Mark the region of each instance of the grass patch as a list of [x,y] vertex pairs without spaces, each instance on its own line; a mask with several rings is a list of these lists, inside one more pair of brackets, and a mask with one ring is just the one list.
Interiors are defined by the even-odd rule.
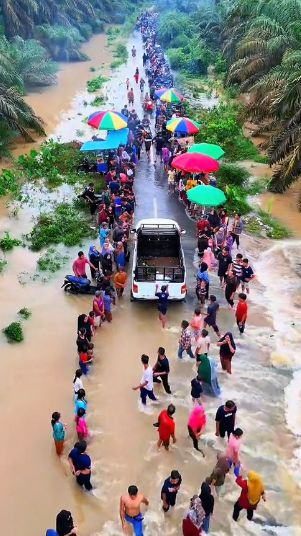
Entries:
[[8,232],[5,232],[3,236],[0,240],[0,249],[3,251],[10,251],[16,246],[18,246],[22,244],[22,243],[20,240],[12,238]]
[[116,69],[125,63],[122,59],[116,59],[111,62],[110,67],[112,69]]
[[95,97],[95,99],[91,102],[91,106],[93,106],[97,107],[102,105],[106,103],[106,97],[102,95]]
[[6,335],[8,342],[21,342],[24,340],[24,336],[21,323],[19,322],[13,322],[5,328],[3,329],[3,333]]
[[32,313],[28,308],[24,307],[22,308],[18,311],[18,315],[19,315],[24,319],[26,320],[29,319],[32,314]]
[[105,83],[109,80],[107,77],[99,75],[99,76],[96,77],[92,79],[87,82],[87,90],[89,93],[93,93],[97,91],[102,88]]
[[269,213],[261,209],[257,212],[263,224],[268,228],[267,232],[267,236],[274,239],[282,239],[291,237],[291,232],[283,225],[276,219],[272,217]]
[[38,251],[53,244],[58,244],[62,243],[66,246],[70,246],[81,245],[83,239],[91,237],[95,238],[95,232],[90,227],[85,214],[79,211],[76,205],[70,205],[63,203],[58,205],[52,213],[42,213],[39,217],[31,233],[27,236],[31,250]]
[[45,253],[40,256],[37,262],[38,269],[41,271],[46,271],[54,273],[62,268],[62,266],[71,258],[68,256],[62,255],[59,251],[52,247],[50,247]]

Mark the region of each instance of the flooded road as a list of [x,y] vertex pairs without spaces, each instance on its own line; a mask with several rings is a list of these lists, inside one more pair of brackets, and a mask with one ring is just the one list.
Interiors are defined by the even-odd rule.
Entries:
[[[18,285],[18,274],[22,271],[35,272],[37,255],[20,247],[7,256],[8,266],[0,280],[1,322],[2,327],[14,320],[19,309],[24,306],[32,310],[32,317],[24,324],[25,340],[21,345],[8,345],[1,335],[3,387],[1,391],[2,421],[9,449],[2,442],[1,473],[5,487],[1,502],[3,534],[18,536],[39,536],[52,526],[57,512],[63,508],[71,510],[78,526],[80,536],[121,536],[118,508],[119,497],[131,483],[136,483],[150,500],[150,506],[145,518],[146,536],[180,536],[182,518],[191,497],[214,466],[216,453],[225,449],[225,441],[215,437],[215,411],[222,402],[231,397],[238,406],[237,424],[244,430],[243,462],[245,468],[261,471],[266,483],[268,502],[259,506],[256,523],[248,523],[243,515],[237,525],[231,519],[233,505],[240,493],[231,476],[227,479],[220,499],[216,500],[211,534],[217,536],[279,535],[299,536],[301,499],[296,482],[300,480],[294,452],[300,445],[286,425],[284,392],[293,377],[290,367],[272,365],[271,357],[275,349],[275,320],[272,309],[278,288],[267,291],[266,269],[276,278],[285,268],[278,258],[276,272],[268,252],[258,258],[259,240],[243,237],[243,251],[258,262],[258,279],[251,291],[250,316],[245,336],[239,339],[231,313],[226,307],[215,274],[211,273],[211,290],[221,302],[220,324],[222,331],[233,329],[238,349],[233,360],[233,374],[230,378],[218,371],[223,394],[220,400],[204,398],[208,422],[202,444],[206,458],[193,451],[185,428],[191,406],[190,381],[195,374],[194,365],[187,357],[180,363],[176,356],[181,319],[190,319],[195,302],[194,297],[195,224],[189,220],[175,196],[168,196],[166,178],[161,169],[146,161],[143,153],[135,184],[137,199],[136,219],[143,217],[173,217],[187,231],[183,243],[188,273],[189,294],[186,303],[170,305],[169,329],[164,331],[160,328],[155,304],[130,303],[128,289],[119,305],[113,311],[113,322],[102,326],[95,336],[95,362],[91,376],[84,380],[88,402],[88,425],[93,434],[88,450],[93,462],[92,482],[96,487],[94,498],[78,489],[70,473],[65,455],[61,463],[56,457],[51,436],[50,418],[53,411],[60,411],[68,427],[66,454],[76,440],[73,419],[73,375],[78,362],[75,343],[77,315],[91,309],[91,297],[66,296],[60,288],[64,274],[71,271],[68,265],[46,283],[29,281],[26,285]],[[158,346],[164,346],[171,365],[170,382],[173,395],[166,395],[160,386],[155,388],[160,401],[158,406],[150,406],[146,413],[140,411],[137,393],[131,389],[141,378],[140,354],[147,353],[154,364]],[[176,406],[176,433],[178,440],[169,452],[156,452],[157,433],[152,425],[161,409],[172,401]],[[142,73],[140,39],[136,37],[129,42],[129,50],[135,41],[139,57],[118,70],[106,90],[118,110],[126,103],[125,78],[133,77],[136,65]],[[184,478],[175,512],[164,517],[160,503],[160,488],[171,469],[178,469]],[[24,209],[17,220],[6,218],[3,225],[17,237],[30,227],[32,221]],[[290,334],[290,352],[299,352],[301,342]],[[83,91],[68,114],[75,118],[78,100],[87,98]],[[141,113],[140,92],[135,88],[137,112]],[[215,336],[212,334],[212,355],[218,358]],[[67,130],[65,122],[56,126],[55,135]],[[283,322],[294,318],[294,303]],[[286,352],[286,337],[282,334],[282,351]],[[76,256],[77,247],[68,251],[71,259]],[[70,125],[70,140],[75,137]],[[290,272],[296,286],[296,275]]]

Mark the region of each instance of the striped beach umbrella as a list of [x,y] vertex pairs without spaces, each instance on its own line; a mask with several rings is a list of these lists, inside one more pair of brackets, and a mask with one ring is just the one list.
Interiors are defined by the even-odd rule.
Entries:
[[182,102],[184,98],[175,88],[171,88],[169,89],[165,89],[161,94],[161,90],[159,90],[155,92],[159,97],[161,101],[169,103],[174,103],[174,104]]
[[177,117],[170,119],[167,123],[166,128],[170,131],[175,133],[191,135],[198,133],[201,127],[201,125],[195,121],[185,117]]
[[119,130],[123,129],[127,127],[127,117],[119,112],[111,111],[99,111],[91,114],[88,119],[88,125],[89,125],[99,130]]

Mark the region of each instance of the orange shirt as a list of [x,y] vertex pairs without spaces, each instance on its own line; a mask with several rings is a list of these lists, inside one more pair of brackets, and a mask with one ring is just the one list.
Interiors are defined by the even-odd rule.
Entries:
[[117,272],[114,277],[114,282],[117,288],[122,288],[121,286],[125,285],[126,282],[128,277],[126,273],[127,272]]

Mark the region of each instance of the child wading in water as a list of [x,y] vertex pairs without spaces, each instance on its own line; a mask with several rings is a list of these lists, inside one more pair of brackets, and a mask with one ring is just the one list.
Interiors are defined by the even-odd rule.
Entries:
[[63,452],[65,436],[65,426],[60,421],[61,416],[59,412],[54,412],[52,415],[51,423],[53,431],[53,437],[55,445],[57,456],[61,456]]
[[86,412],[84,408],[79,408],[77,412],[77,416],[75,418],[77,434],[78,434],[78,438],[80,441],[83,440],[87,439],[89,433],[85,417]]

